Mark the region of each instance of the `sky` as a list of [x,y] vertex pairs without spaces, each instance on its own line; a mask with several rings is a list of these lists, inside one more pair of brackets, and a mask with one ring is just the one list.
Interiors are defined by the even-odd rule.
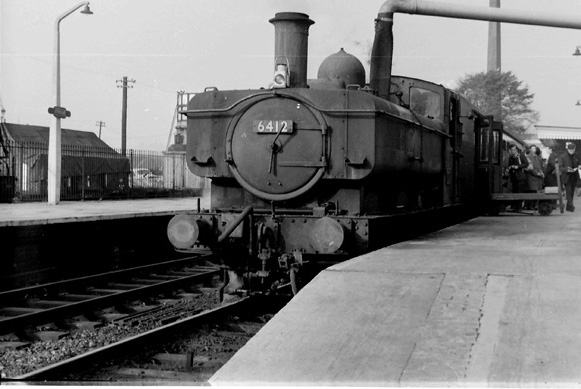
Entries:
[[[325,58],[341,49],[360,58],[370,76],[367,61],[374,36],[374,20],[384,0],[94,0],[89,3],[94,15],[81,14],[80,9],[67,17],[60,23],[61,89],[62,105],[73,114],[62,122],[63,128],[99,133],[98,121],[105,122],[101,138],[112,147],[121,148],[122,89],[118,87],[124,76],[135,81],[128,90],[127,147],[138,150],[165,150],[171,135],[178,91],[201,92],[207,87],[216,87],[221,90],[258,88],[267,86],[272,76],[274,57],[274,26],[267,21],[278,12],[304,12],[315,22],[309,29],[308,78],[315,78],[320,64]],[[51,118],[46,109],[55,105],[52,88],[55,19],[80,2],[65,0],[0,0],[0,98],[6,112],[6,122],[49,127]],[[581,97],[581,57],[571,56],[577,46],[581,44],[581,31],[547,27],[501,24],[501,71],[512,71],[535,95],[533,108],[540,113],[539,125],[581,127],[581,106],[574,105]],[[394,74],[426,79],[453,88],[459,78],[486,70],[488,33],[488,22],[415,15],[396,14],[394,20]],[[581,15],[581,0],[501,0],[501,7],[567,15]],[[446,0],[450,3],[489,7],[489,0]]]

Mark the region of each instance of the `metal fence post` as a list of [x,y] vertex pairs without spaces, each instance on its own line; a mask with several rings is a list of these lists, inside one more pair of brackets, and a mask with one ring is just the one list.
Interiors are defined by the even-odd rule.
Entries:
[[81,198],[84,199],[85,197],[85,151],[84,147],[82,147],[81,152],[81,171],[83,179],[82,180],[82,185]]
[[133,191],[134,185],[134,174],[132,174],[134,168],[133,153],[133,149],[131,149],[130,154],[130,169],[129,173],[131,182],[131,191]]

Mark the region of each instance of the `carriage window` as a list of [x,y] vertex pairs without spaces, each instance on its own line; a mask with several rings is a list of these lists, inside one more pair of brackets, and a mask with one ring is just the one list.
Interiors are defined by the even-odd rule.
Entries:
[[441,96],[435,92],[415,87],[411,87],[410,90],[410,109],[417,114],[422,116],[441,121]]
[[489,133],[490,129],[488,128],[482,128],[480,132],[480,145],[479,156],[480,162],[488,162],[489,160],[489,137],[490,139]]
[[501,147],[500,138],[500,132],[496,130],[496,131],[493,132],[493,156],[492,156],[494,165],[495,164],[500,164]]

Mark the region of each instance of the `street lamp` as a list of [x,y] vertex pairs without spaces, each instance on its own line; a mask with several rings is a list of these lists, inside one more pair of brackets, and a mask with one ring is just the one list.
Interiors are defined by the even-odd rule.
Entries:
[[48,167],[48,203],[51,205],[57,205],[60,201],[61,173],[61,120],[71,115],[65,108],[61,107],[60,80],[60,22],[66,17],[83,6],[86,7],[80,12],[88,15],[93,14],[89,7],[89,2],[81,2],[58,17],[55,22],[54,39],[53,68],[53,88],[55,107],[49,108],[49,113],[53,114],[49,134]]

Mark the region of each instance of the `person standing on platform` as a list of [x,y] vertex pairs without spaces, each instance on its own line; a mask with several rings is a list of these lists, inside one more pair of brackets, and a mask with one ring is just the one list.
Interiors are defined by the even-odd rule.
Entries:
[[[528,165],[528,161],[525,155],[519,152],[519,150],[515,144],[510,144],[509,151],[508,168],[511,186],[511,193],[523,193],[527,191],[527,178],[524,170]],[[514,211],[520,211],[522,203],[522,201],[516,201],[514,205]]]
[[566,194],[566,210],[570,212],[574,212],[575,208],[573,201],[575,193],[575,190],[581,167],[581,160],[576,153],[576,146],[574,143],[568,142],[566,146],[567,151],[559,157],[559,164],[561,172],[561,183],[565,186]]
[[534,146],[536,149],[536,153],[535,153],[540,165],[542,175],[542,179],[541,188],[545,187],[544,183],[546,167],[546,159],[543,158],[542,152],[540,148],[536,146]]
[[[542,166],[542,161],[537,153],[537,147],[533,144],[526,152],[525,154],[528,161],[528,165],[525,169],[527,186],[526,193],[537,193],[541,191],[543,187],[544,172]],[[525,200],[525,209],[535,209],[537,202],[536,200]]]
[[557,182],[555,162],[560,155],[554,151],[552,147],[549,147],[549,156],[546,163],[545,170],[545,187],[557,187],[558,183]]
[[542,161],[537,151],[540,150],[534,145],[530,146],[530,151],[527,157],[529,163],[526,169],[527,175],[527,182],[528,186],[527,191],[532,193],[536,193],[541,191],[543,187],[544,171],[543,173]]

